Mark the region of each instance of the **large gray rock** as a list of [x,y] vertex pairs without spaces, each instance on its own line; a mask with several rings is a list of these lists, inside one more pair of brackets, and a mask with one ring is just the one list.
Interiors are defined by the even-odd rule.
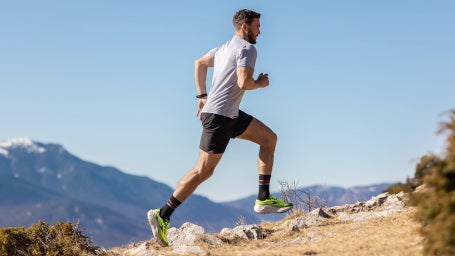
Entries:
[[149,250],[147,247],[147,242],[143,242],[138,245],[135,245],[131,248],[126,249],[122,254],[118,253],[114,251],[110,251],[110,253],[114,255],[133,256],[154,256],[158,255],[157,253],[152,250]]
[[225,239],[231,241],[240,238],[240,239],[249,240],[255,240],[262,239],[263,237],[262,231],[260,227],[257,225],[241,225],[234,228],[235,229],[226,228],[222,229],[220,233],[220,236]]
[[319,212],[314,212],[316,213],[308,213],[303,216],[298,217],[294,219],[289,220],[278,226],[278,229],[286,229],[292,231],[298,231],[303,228],[307,228],[311,227],[320,226],[324,223],[325,219],[325,218],[319,216]]
[[329,218],[333,217],[321,208],[318,208],[310,212],[310,214],[324,218]]
[[203,227],[201,226],[196,225],[189,222],[185,222],[180,228],[170,228],[168,231],[168,237],[169,245],[173,246],[180,245],[193,245],[197,239],[201,238],[204,235],[205,231]]
[[200,226],[193,224],[189,222],[185,222],[179,229],[174,228],[168,229],[168,237],[169,245],[174,248],[173,252],[177,254],[198,253],[202,252],[201,246],[196,246],[195,243],[198,240],[203,239],[205,232],[204,228]]

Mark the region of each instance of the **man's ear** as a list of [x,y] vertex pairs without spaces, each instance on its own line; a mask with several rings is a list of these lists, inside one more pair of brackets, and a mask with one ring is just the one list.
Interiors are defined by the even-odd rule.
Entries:
[[241,28],[246,34],[248,30],[248,25],[245,23],[244,22],[241,26]]

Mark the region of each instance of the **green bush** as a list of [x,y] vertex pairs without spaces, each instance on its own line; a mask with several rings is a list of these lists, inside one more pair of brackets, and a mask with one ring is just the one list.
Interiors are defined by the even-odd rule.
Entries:
[[451,121],[442,124],[440,132],[448,132],[447,145],[447,149],[444,157],[432,156],[427,156],[423,157],[417,167],[421,172],[422,179],[424,184],[424,189],[413,195],[413,201],[417,206],[416,218],[422,223],[421,233],[425,236],[424,254],[429,255],[455,255],[455,110],[451,112]]
[[0,255],[34,256],[53,255],[73,256],[86,255],[101,255],[99,248],[93,244],[87,237],[83,235],[77,224],[58,222],[53,226],[41,221],[28,228],[21,227],[15,228],[0,228]]

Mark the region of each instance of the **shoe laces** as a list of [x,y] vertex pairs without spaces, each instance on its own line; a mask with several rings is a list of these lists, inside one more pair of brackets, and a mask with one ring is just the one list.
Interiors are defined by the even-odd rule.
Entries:
[[170,225],[170,221],[168,220],[163,219],[163,225],[165,230],[167,230],[168,229]]
[[286,203],[284,200],[280,199],[277,198],[272,195],[269,195],[269,199],[274,201],[277,202],[282,203]]
[[163,230],[167,231],[167,229],[168,229],[170,225],[170,221],[162,218],[161,217],[159,218],[160,226],[161,226]]
[[278,199],[272,195],[269,195],[269,199],[271,200],[278,201],[281,199]]

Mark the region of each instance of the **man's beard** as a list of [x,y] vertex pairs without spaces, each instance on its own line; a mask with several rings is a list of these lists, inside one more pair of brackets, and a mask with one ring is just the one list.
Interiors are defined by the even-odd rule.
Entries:
[[256,44],[256,40],[254,35],[249,29],[247,32],[248,42],[252,44]]

